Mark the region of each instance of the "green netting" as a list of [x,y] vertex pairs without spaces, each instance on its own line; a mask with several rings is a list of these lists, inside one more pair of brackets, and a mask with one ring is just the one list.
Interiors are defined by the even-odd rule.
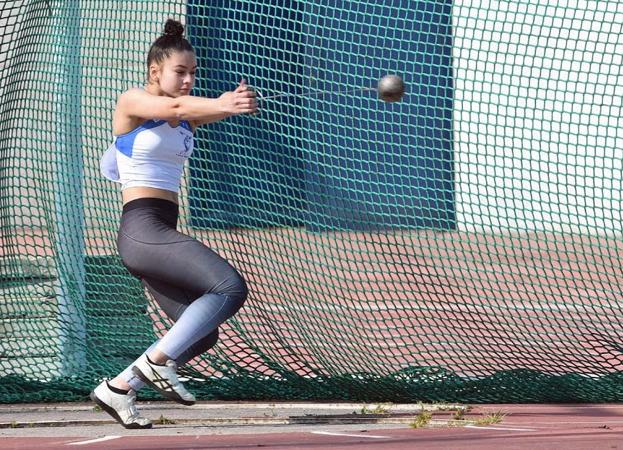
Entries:
[[[114,245],[121,204],[118,189],[99,175],[98,159],[111,140],[111,114],[118,94],[145,81],[145,53],[169,16],[183,20],[200,62],[196,94],[214,96],[235,86],[242,76],[265,95],[371,86],[385,73],[401,74],[407,84],[407,95],[401,103],[387,104],[366,93],[281,98],[264,104],[259,116],[230,118],[197,132],[196,151],[183,180],[181,229],[203,240],[235,265],[249,282],[250,299],[237,316],[221,327],[221,342],[183,370],[200,399],[315,399],[377,401],[466,401],[471,402],[620,401],[622,385],[621,243],[623,148],[622,100],[623,6],[622,2],[471,1],[202,1],[14,0],[0,5],[0,402],[84,400],[99,379],[116,375],[171,324],[121,264]],[[156,398],[147,388],[140,395]]]

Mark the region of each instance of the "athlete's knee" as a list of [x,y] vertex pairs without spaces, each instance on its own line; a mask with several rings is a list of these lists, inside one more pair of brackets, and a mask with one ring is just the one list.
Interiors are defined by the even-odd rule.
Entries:
[[234,291],[234,299],[238,304],[237,309],[240,309],[245,302],[247,298],[249,293],[248,288],[246,282],[242,276],[238,275],[238,278],[235,285],[236,287]]
[[224,289],[221,293],[226,296],[230,302],[234,302],[234,310],[237,311],[243,306],[248,296],[249,291],[245,280],[239,273],[235,272],[230,275],[224,285]]

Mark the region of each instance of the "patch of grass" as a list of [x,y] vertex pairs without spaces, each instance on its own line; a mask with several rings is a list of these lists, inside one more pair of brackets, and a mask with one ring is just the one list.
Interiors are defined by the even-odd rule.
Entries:
[[378,404],[374,407],[376,408],[371,409],[364,405],[361,410],[361,414],[385,414],[389,412],[390,410],[391,404]]
[[167,418],[162,415],[158,418],[158,419],[153,422],[156,424],[161,425],[176,424],[176,421],[172,419]]
[[[434,402],[430,404],[436,411],[452,411],[458,409],[456,408],[460,408],[464,409],[464,407],[459,406],[452,404]],[[419,405],[422,410],[426,408],[425,407],[424,404],[420,403]],[[469,407],[466,408],[469,409]]]
[[478,426],[482,426],[496,424],[501,422],[507,414],[500,411],[495,412],[475,420],[474,424]]
[[464,420],[466,411],[465,409],[457,409],[452,416],[452,419],[455,420]]
[[103,411],[101,407],[100,406],[96,404],[93,408],[94,413],[95,412],[99,412]]
[[424,411],[417,416],[414,421],[409,424],[410,427],[415,429],[425,427],[429,424],[432,418],[432,413]]

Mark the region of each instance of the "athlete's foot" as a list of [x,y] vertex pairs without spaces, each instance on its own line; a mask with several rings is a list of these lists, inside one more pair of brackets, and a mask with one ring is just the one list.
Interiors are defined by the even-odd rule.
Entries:
[[186,405],[193,405],[196,400],[193,394],[187,391],[176,375],[177,365],[173,360],[169,360],[163,365],[158,365],[151,362],[144,354],[132,369],[133,373],[139,377],[144,382],[159,392],[165,397],[176,402]]
[[136,394],[132,389],[125,394],[114,392],[105,380],[92,391],[90,395],[91,399],[118,422],[127,429],[140,429],[151,428],[152,424],[150,420],[141,416],[135,406]]

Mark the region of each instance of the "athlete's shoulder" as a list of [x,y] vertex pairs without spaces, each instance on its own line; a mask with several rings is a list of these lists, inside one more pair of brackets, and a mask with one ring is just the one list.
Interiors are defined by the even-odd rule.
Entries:
[[133,87],[121,93],[118,98],[118,103],[146,96],[151,96],[151,94],[144,89],[139,87]]
[[[166,104],[163,108],[163,100],[166,97],[160,97],[150,93],[144,89],[140,88],[131,88],[120,94],[117,102],[115,115],[135,121],[135,119],[156,119],[166,114]],[[124,130],[129,127],[123,126]]]

